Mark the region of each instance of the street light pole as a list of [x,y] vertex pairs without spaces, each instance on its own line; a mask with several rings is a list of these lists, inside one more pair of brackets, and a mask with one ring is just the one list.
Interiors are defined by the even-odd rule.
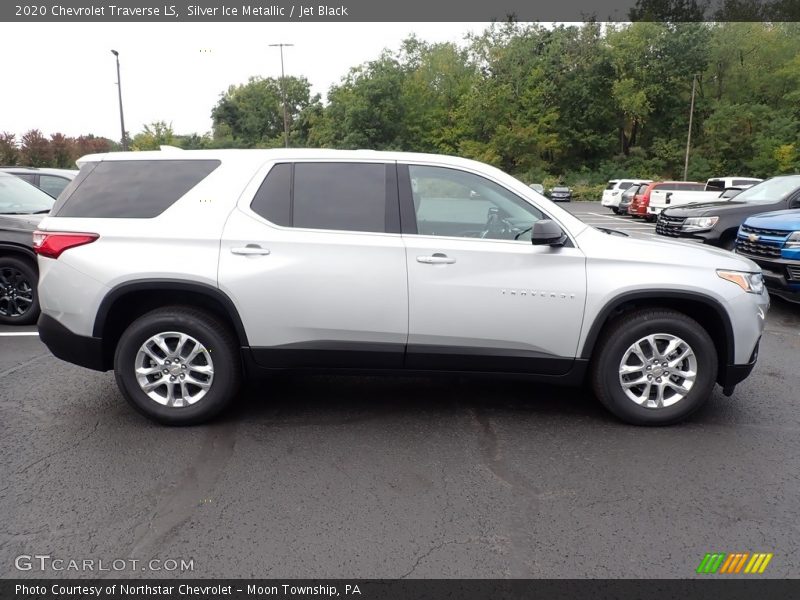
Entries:
[[283,55],[283,47],[291,47],[295,44],[279,43],[277,44],[269,44],[270,47],[280,47],[281,65],[281,92],[283,108],[284,134],[285,147],[289,148],[288,131],[288,118],[287,103],[285,87],[284,62]]
[[683,177],[684,182],[688,180],[688,174],[689,154],[690,150],[693,116],[697,76],[696,73],[693,77],[691,100],[689,122],[686,151],[685,156],[685,161]]
[[111,51],[116,60],[117,80],[118,90],[121,136],[122,150],[127,152],[128,148],[124,120],[122,99],[120,70],[119,57],[118,51],[112,49]]

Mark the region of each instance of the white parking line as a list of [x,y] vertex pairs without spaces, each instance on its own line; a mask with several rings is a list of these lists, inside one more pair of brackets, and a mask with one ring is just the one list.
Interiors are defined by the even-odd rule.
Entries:
[[8,337],[29,336],[39,336],[38,332],[0,332],[0,336]]

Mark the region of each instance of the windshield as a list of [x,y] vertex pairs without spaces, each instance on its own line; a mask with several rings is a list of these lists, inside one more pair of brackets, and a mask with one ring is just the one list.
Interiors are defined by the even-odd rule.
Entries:
[[55,200],[49,195],[30,184],[14,176],[0,176],[0,214],[30,214],[50,211]]
[[785,176],[772,178],[754,186],[736,195],[736,201],[765,204],[774,203],[784,199],[800,187],[800,176]]

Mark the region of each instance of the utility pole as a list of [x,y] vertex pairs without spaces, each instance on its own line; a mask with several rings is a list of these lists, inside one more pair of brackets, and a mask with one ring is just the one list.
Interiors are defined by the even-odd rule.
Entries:
[[117,81],[118,89],[119,107],[121,131],[121,142],[123,151],[127,151],[128,149],[126,134],[124,123],[123,109],[121,89],[121,83],[119,57],[118,51],[112,49],[111,51],[116,59]]
[[688,169],[691,140],[692,127],[696,85],[697,79],[696,73],[693,77],[691,100],[688,131],[687,140],[683,178],[684,182],[688,180]]
[[281,65],[281,92],[283,107],[284,135],[285,147],[289,148],[288,118],[287,103],[285,87],[284,62],[283,55],[283,47],[291,47],[295,44],[280,43],[275,44],[269,44],[270,47],[280,47]]

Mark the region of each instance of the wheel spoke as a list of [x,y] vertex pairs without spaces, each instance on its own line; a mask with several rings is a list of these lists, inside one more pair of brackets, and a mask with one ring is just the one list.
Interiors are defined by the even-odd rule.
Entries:
[[159,379],[142,384],[140,384],[143,390],[148,393],[156,389],[161,386],[166,384],[165,380]]
[[645,384],[648,384],[648,380],[646,377],[642,376],[640,379],[628,381],[623,382],[622,384],[624,388],[630,388],[638,386]]
[[141,376],[145,377],[147,376],[156,374],[161,372],[161,368],[158,366],[154,366],[152,367],[137,367],[135,371],[137,376]]
[[154,344],[164,353],[167,358],[171,356],[172,354],[163,337],[164,336],[155,336],[157,337],[151,338]]
[[187,383],[198,387],[202,389],[206,390],[210,388],[210,383],[208,382],[199,380],[193,377],[190,374],[186,376],[185,381]]
[[144,354],[151,359],[151,361],[160,366],[163,362],[163,359],[157,355],[149,348],[147,344],[142,346],[141,350]]

